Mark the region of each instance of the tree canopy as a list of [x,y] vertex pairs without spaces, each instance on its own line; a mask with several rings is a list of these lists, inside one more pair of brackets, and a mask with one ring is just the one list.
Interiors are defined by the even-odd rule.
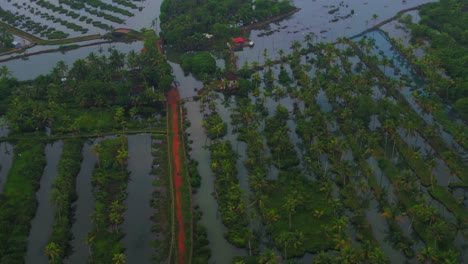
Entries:
[[226,0],[222,1],[214,0],[165,0],[161,6],[161,13],[160,17],[161,25],[161,35],[167,43],[177,49],[184,50],[197,50],[204,49],[212,45],[212,40],[204,35],[205,33],[214,35],[214,39],[225,39],[240,33],[239,27],[267,19],[271,17],[288,11],[293,8],[289,0],[274,1],[264,0]]

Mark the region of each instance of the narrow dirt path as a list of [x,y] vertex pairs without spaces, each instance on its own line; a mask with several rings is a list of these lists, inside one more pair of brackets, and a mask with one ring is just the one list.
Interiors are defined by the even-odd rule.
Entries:
[[182,177],[180,172],[182,165],[180,154],[180,142],[178,117],[179,113],[177,104],[179,100],[179,94],[177,88],[172,88],[168,93],[168,102],[172,112],[171,123],[173,135],[172,148],[172,152],[174,164],[175,189],[176,203],[176,213],[178,225],[178,252],[177,256],[179,264],[185,263],[185,239],[184,226],[182,214],[181,201],[181,188],[183,184]]

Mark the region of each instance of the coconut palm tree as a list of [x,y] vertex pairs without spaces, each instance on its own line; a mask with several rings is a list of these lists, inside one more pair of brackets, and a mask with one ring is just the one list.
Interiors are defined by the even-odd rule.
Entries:
[[436,251],[433,247],[429,246],[426,246],[426,247],[422,249],[422,251],[418,254],[417,259],[422,263],[428,264],[433,263],[435,263],[439,260],[438,259],[436,255]]
[[54,242],[50,242],[46,247],[45,251],[46,255],[50,258],[50,262],[52,263],[56,263],[61,253],[60,247]]
[[3,65],[2,66],[0,69],[0,76],[3,78],[7,78],[12,75],[12,73],[8,68],[7,66]]
[[294,193],[288,195],[283,205],[283,207],[287,210],[288,214],[288,217],[289,229],[291,229],[291,219],[292,213],[294,213],[299,205],[302,203],[297,195],[297,191],[295,195]]
[[114,253],[112,260],[114,263],[115,264],[123,264],[127,263],[125,255],[122,253]]

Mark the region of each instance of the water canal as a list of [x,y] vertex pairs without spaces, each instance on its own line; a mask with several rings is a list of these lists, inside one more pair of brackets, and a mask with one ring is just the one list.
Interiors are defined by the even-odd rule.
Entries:
[[83,145],[82,154],[83,157],[80,171],[76,179],[77,199],[74,204],[75,208],[75,221],[72,227],[73,240],[70,242],[73,249],[72,253],[66,261],[68,263],[86,263],[88,257],[90,253],[86,241],[87,241],[88,233],[92,228],[91,216],[94,210],[94,197],[92,192],[91,177],[98,157],[92,152],[92,147],[102,139],[97,139],[93,140],[89,140]]
[[128,156],[129,154],[127,169],[130,173],[130,177],[127,189],[127,197],[124,204],[126,208],[122,229],[125,234],[123,242],[128,263],[150,263],[153,250],[150,242],[155,239],[151,232],[152,222],[150,218],[153,213],[153,210],[150,205],[150,201],[153,190],[152,182],[153,178],[150,173],[153,159],[151,152],[152,147],[150,134],[136,135],[128,136]]
[[38,205],[35,215],[31,223],[31,228],[28,240],[28,248],[25,260],[26,263],[36,264],[48,263],[48,258],[44,251],[49,241],[51,235],[54,222],[54,211],[53,206],[50,201],[50,196],[52,188],[52,184],[58,173],[58,164],[63,148],[63,141],[58,141],[47,145],[46,146],[45,151],[47,163],[44,169],[40,182],[40,187],[36,194]]

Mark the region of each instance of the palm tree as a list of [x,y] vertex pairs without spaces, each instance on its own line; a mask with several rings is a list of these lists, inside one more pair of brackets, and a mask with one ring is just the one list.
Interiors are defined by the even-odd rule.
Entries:
[[434,175],[433,170],[437,165],[437,161],[434,155],[428,155],[426,159],[426,164],[427,164],[430,175],[431,185],[432,190],[435,190],[433,189],[434,187],[433,177]]
[[122,172],[124,172],[125,168],[126,163],[127,165],[128,154],[128,150],[127,150],[123,147],[119,149],[118,149],[116,158],[118,162],[121,166]]
[[120,73],[122,72],[122,69],[125,65],[125,54],[115,49],[111,49],[109,57],[109,64],[113,67],[109,67],[113,70],[115,69],[116,70]]
[[0,69],[0,76],[2,76],[2,78],[7,78],[12,75],[12,72],[6,67],[8,66],[2,65],[2,67]]
[[123,264],[127,263],[126,260],[126,258],[124,254],[122,253],[114,253],[112,260],[114,263],[115,264]]
[[423,248],[421,252],[418,254],[417,259],[421,262],[427,264],[433,263],[437,262],[438,259],[437,258],[435,249],[430,246],[426,246],[428,247]]
[[267,250],[262,252],[259,257],[259,264],[277,264],[279,263],[279,259],[280,257],[276,255],[274,251],[270,249]]
[[125,208],[123,204],[122,204],[118,202],[120,201],[116,200],[114,201],[113,201],[110,207],[110,210],[109,219],[113,225],[113,228],[114,232],[117,232],[119,228],[119,226],[123,221],[123,217],[122,213]]
[[51,262],[52,263],[56,263],[58,257],[59,259],[61,252],[61,251],[59,246],[54,242],[50,242],[46,247],[45,251],[46,255],[50,258]]
[[301,205],[302,203],[302,198],[300,194],[296,191],[293,191],[293,192],[287,195],[286,200],[283,206],[288,212],[288,217],[289,229],[291,229],[291,219],[292,213],[294,213],[296,211],[297,207]]
[[88,247],[89,254],[91,257],[91,259],[93,255],[92,254],[92,246],[94,242],[95,238],[95,235],[91,234],[87,234],[89,235],[85,238],[85,243]]
[[284,248],[284,258],[287,259],[287,249],[290,243],[292,243],[294,238],[293,237],[293,232],[283,232],[281,233],[280,233],[277,239],[277,243]]
[[58,178],[54,184],[54,189],[53,187],[51,195],[50,200],[53,205],[54,205],[56,212],[56,216],[58,216],[58,222],[62,224],[61,209],[66,207],[67,205],[67,197],[68,199],[67,193],[63,192],[60,188],[56,187],[61,185],[58,181],[63,181],[63,178]]
[[57,77],[63,78],[68,70],[69,69],[68,67],[63,60],[59,60],[56,65],[53,69],[53,73],[54,72],[59,76]]

